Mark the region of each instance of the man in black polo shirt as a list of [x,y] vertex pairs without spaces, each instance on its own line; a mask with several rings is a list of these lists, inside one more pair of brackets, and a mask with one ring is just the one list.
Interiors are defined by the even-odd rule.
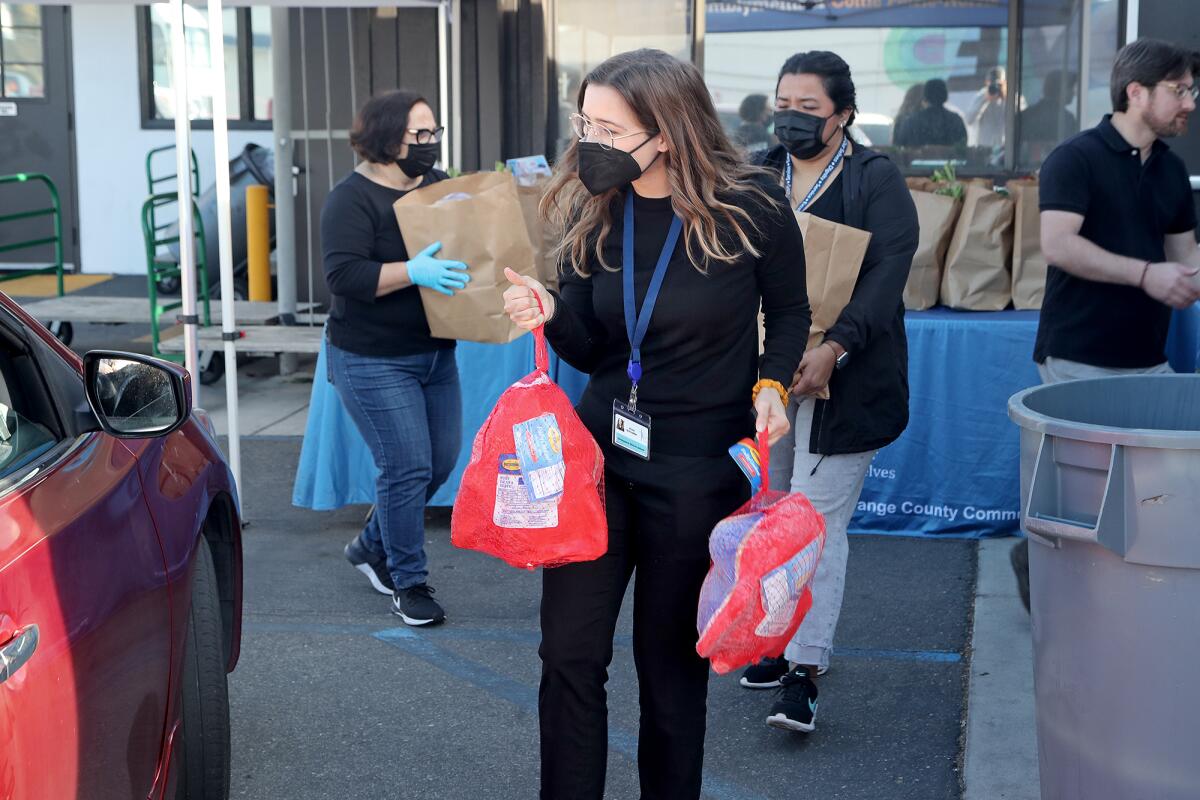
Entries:
[[[1112,375],[1170,372],[1165,349],[1172,308],[1183,309],[1200,299],[1200,257],[1195,236],[1196,214],[1185,164],[1161,140],[1186,133],[1188,116],[1196,109],[1198,54],[1160,41],[1141,39],[1122,48],[1114,64],[1110,88],[1115,112],[1096,126],[1065,141],[1047,156],[1040,173],[1041,247],[1049,267],[1034,356],[1044,383]],[[1021,542],[1012,554],[1023,598],[1028,608],[1027,542]]]

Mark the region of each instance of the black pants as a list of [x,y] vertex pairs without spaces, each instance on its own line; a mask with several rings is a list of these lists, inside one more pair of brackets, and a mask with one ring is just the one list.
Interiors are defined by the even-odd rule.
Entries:
[[748,499],[749,487],[730,457],[696,458],[655,454],[653,463],[607,452],[606,498],[609,533],[609,552],[599,560],[544,570],[541,613],[542,643],[539,651],[543,664],[539,698],[542,800],[602,800],[608,751],[606,682],[613,653],[614,629],[627,585],[635,569],[633,643],[641,707],[638,760],[643,800],[695,800],[700,797],[709,664],[695,653],[698,595],[709,565],[708,538],[714,525]]

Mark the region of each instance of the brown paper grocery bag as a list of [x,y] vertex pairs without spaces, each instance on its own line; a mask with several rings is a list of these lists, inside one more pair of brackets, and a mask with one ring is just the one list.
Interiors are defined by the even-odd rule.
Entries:
[[[818,346],[851,299],[871,237],[870,232],[832,222],[805,212],[797,212],[795,216],[803,235],[808,297],[812,318],[806,350]],[[766,336],[761,313],[759,322],[760,350]],[[830,399],[827,388],[818,395],[821,399]]]
[[1012,298],[1010,263],[1012,254],[1013,201],[1008,197],[993,190],[990,181],[972,181],[965,184],[963,204],[947,254],[941,289],[941,301],[949,307],[967,310],[1002,310],[1008,306]]
[[538,206],[549,180],[547,177],[530,186],[518,186],[517,190],[522,212],[534,251],[534,257],[537,268],[537,279],[549,289],[558,289],[558,263],[550,254],[561,239],[561,232],[557,225],[549,221],[542,220],[538,212]]
[[1018,309],[1040,309],[1044,293],[1047,273],[1047,264],[1042,255],[1040,245],[1040,217],[1038,193],[1038,183],[1036,179],[1009,180],[1006,186],[1015,205],[1012,262],[1012,284],[1013,306]]
[[908,280],[903,293],[903,301],[906,308],[912,310],[924,310],[937,305],[944,268],[946,254],[961,210],[961,200],[952,197],[936,194],[929,190],[910,188],[910,193],[916,207],[919,226],[919,244],[914,255]]
[[534,253],[513,177],[505,172],[471,174],[439,182],[411,192],[395,202],[394,211],[408,251],[415,254],[437,240],[443,244],[437,257],[467,263],[472,281],[452,297],[423,287],[419,290],[433,337],[499,344],[511,342],[525,332],[513,325],[503,310],[502,293],[509,284],[502,271],[506,266],[523,275],[538,277]]

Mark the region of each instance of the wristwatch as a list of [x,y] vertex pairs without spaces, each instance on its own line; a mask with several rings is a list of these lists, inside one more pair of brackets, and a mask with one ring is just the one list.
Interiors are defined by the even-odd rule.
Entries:
[[835,369],[843,369],[848,362],[849,358],[849,352],[843,349],[843,351],[839,354],[837,350],[829,340],[826,340],[821,343],[829,346],[835,352]]

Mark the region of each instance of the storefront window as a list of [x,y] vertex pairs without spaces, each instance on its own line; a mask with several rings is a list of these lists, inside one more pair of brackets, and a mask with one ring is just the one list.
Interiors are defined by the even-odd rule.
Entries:
[[576,111],[579,86],[587,73],[612,55],[644,47],[658,48],[684,60],[692,59],[691,0],[611,0],[604,2],[589,0],[559,0],[554,5],[557,129],[556,155],[564,151],[570,142],[569,116]]
[[927,170],[951,160],[969,170],[982,171],[1000,166],[1004,159],[1006,103],[1011,101],[1007,86],[1008,2],[994,0],[984,3],[897,3],[872,6],[844,3],[842,12],[830,7],[804,8],[802,4],[771,4],[788,10],[763,10],[768,4],[745,2],[709,2],[704,54],[706,79],[728,131],[751,150],[758,145],[762,96],[772,109],[778,71],[791,54],[809,50],[831,50],[848,62],[856,85],[859,111],[854,134],[861,142],[890,151],[903,166]]
[[1045,156],[1056,144],[1079,130],[1080,34],[1082,27],[1081,0],[1063,0],[1052,5],[1045,2],[1030,3],[1022,8],[1021,62],[1022,70],[1020,91],[1028,107],[1016,118],[1020,142],[1017,158],[1018,169],[1032,170],[1038,167]]

